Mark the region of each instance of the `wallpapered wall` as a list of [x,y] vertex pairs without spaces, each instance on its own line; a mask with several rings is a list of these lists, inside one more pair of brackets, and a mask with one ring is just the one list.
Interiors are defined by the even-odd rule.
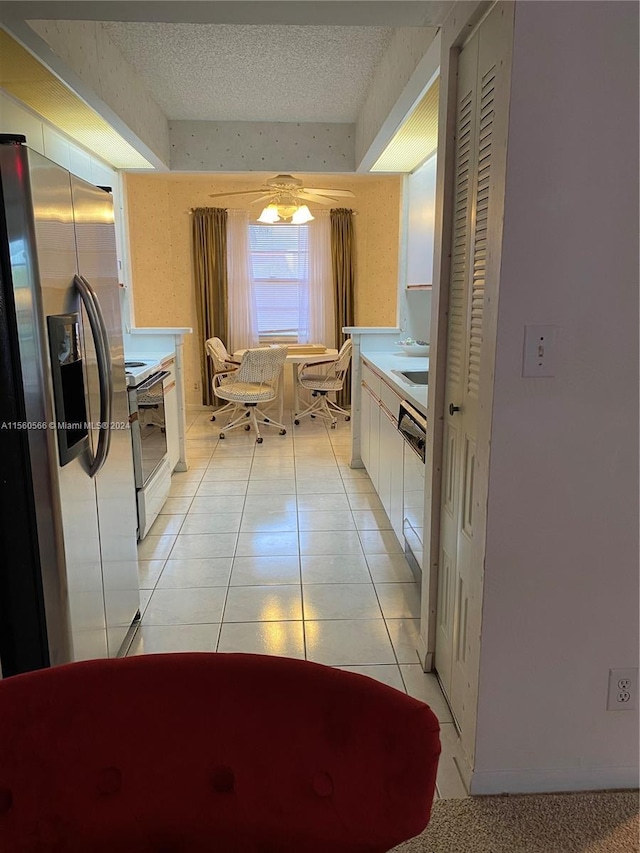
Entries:
[[[203,206],[224,206],[254,210],[259,206],[250,206],[251,197],[211,199],[210,193],[256,188],[263,184],[266,175],[239,176],[158,174],[152,175],[126,174],[125,183],[133,295],[136,326],[192,326],[195,333],[185,338],[185,385],[188,403],[201,403],[199,356],[191,248],[191,208]],[[355,198],[346,200],[357,214],[355,218],[356,248],[356,325],[396,325],[396,315],[401,178],[396,176],[358,176],[315,175],[303,176],[306,186],[333,187],[353,190]]]

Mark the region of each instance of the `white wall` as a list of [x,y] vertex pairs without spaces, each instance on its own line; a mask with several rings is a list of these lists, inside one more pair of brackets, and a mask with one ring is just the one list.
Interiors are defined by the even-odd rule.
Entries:
[[[638,712],[606,710],[608,668],[638,666],[638,9],[631,3],[517,3],[494,402],[476,760],[472,793],[638,786]],[[559,325],[556,378],[521,379],[523,333],[526,322]]]

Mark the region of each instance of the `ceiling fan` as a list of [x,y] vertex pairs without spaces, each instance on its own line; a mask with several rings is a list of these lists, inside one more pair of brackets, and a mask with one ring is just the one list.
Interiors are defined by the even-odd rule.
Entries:
[[282,219],[291,219],[295,223],[299,224],[314,219],[306,205],[307,201],[328,205],[338,203],[340,197],[354,197],[354,193],[350,191],[331,188],[305,188],[301,180],[291,175],[285,174],[280,174],[266,181],[265,185],[260,189],[211,194],[211,198],[241,195],[258,195],[259,197],[249,203],[257,204],[267,201],[267,205],[258,220],[264,222],[276,222]]

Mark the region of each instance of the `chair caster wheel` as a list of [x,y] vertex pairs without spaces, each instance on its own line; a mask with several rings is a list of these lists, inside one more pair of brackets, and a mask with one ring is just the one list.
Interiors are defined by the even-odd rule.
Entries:
[[260,444],[263,443],[263,439],[262,437],[258,437],[256,440],[256,443]]
[[315,415],[311,414],[310,417],[313,419],[315,419]]
[[330,426],[331,429],[335,429],[336,427],[336,422],[332,422]]
[[279,432],[280,435],[285,435],[286,433],[286,429],[281,429]]
[[244,427],[245,432],[250,430],[250,424],[246,424]]
[[347,422],[351,420],[350,416],[345,416],[345,421],[347,421]]
[[211,422],[215,422],[216,418],[215,415],[212,415],[210,419]]
[[269,418],[266,418],[264,419],[265,423],[269,423],[270,422]]
[[300,425],[300,420],[296,419],[294,421],[295,426],[296,425]]
[[224,439],[225,438],[225,434],[224,433],[220,433],[219,437],[220,439]]

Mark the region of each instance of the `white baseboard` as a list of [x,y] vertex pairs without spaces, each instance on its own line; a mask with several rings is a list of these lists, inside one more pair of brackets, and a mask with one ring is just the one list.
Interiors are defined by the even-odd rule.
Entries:
[[528,793],[544,793],[578,791],[637,788],[639,783],[639,767],[629,766],[618,767],[598,768],[539,769],[510,771],[474,771],[471,776],[469,792],[473,795],[488,795]]

